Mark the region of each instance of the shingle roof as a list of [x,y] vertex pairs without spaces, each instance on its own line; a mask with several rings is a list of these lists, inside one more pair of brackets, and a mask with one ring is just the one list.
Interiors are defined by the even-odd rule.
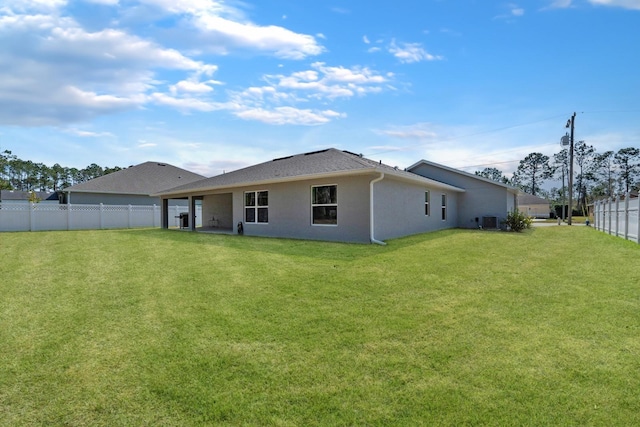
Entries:
[[224,174],[159,192],[158,195],[166,195],[252,184],[304,179],[322,176],[329,176],[353,174],[372,172],[383,172],[398,177],[416,181],[430,182],[457,191],[465,191],[456,187],[421,177],[415,174],[364,158],[357,154],[332,148],[323,150],[283,157]]
[[407,170],[412,170],[423,164],[425,165],[434,167],[449,171],[481,181],[502,187],[506,189],[510,192],[516,194],[521,194],[521,190],[518,188],[508,184],[506,184],[464,171],[440,164],[425,160],[421,160],[408,167]]
[[69,187],[64,190],[66,192],[81,192],[127,194],[149,195],[155,193],[186,183],[190,183],[201,180],[206,177],[168,164],[156,162],[146,162],[141,164],[137,165],[90,180],[86,182]]
[[520,194],[518,197],[518,204],[522,205],[543,204],[549,204],[549,200],[534,195],[528,194]]
[[[4,190],[0,190],[0,201],[5,200],[21,200],[28,201],[32,192],[24,191]],[[58,196],[56,192],[40,192],[36,191],[35,196],[41,201],[59,201]]]

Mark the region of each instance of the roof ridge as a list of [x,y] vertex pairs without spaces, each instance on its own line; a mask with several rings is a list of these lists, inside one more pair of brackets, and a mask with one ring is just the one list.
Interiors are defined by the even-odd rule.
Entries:
[[[361,165],[369,167],[377,167],[370,164],[373,163],[377,163],[373,160],[365,158],[362,154],[358,154],[345,150],[341,150],[334,148],[331,149],[340,152],[343,156],[351,158],[356,161],[360,163]],[[382,163],[379,164],[382,165]]]

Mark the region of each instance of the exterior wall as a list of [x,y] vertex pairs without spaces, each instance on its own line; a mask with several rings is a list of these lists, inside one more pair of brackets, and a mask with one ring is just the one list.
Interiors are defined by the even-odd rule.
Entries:
[[[387,178],[374,184],[374,236],[378,241],[447,228],[457,227],[457,211],[458,197],[464,193],[450,192],[437,188],[404,182]],[[441,194],[447,195],[446,220],[442,220]],[[425,193],[428,189],[430,193],[430,216],[425,216]]]
[[218,222],[217,227],[225,229],[234,229],[233,206],[233,193],[225,193],[223,194],[216,194],[204,196],[202,202],[203,216],[202,220],[205,227],[209,226],[209,221],[214,217]]
[[[318,240],[369,243],[369,182],[376,177],[372,175],[362,175],[364,176],[331,178],[326,180],[311,180],[234,189],[233,196],[233,225],[243,221],[245,235]],[[311,187],[316,185],[337,185],[338,214],[337,225],[312,225],[311,196]],[[269,222],[265,224],[244,223],[244,191],[269,191]]]
[[[67,194],[67,200],[72,204],[99,204],[101,203],[105,205],[139,205],[149,206],[154,204],[159,206],[161,203],[160,197],[153,197],[142,195],[127,195],[119,194],[97,193],[82,193],[70,192],[70,201]],[[171,206],[187,206],[188,200],[170,199],[168,204]]]
[[465,189],[466,193],[461,193],[458,200],[457,227],[464,228],[477,228],[481,223],[483,216],[495,216],[500,221],[506,218],[508,212],[515,207],[514,195],[505,188],[467,176],[443,169],[421,164],[410,171],[413,173]]
[[509,194],[508,192],[507,197],[507,212],[511,212],[515,210],[517,208],[518,204],[517,199],[518,199],[516,194]]
[[550,208],[548,204],[533,204],[529,205],[520,205],[518,208],[520,212],[528,216],[536,218],[549,218],[550,214]]

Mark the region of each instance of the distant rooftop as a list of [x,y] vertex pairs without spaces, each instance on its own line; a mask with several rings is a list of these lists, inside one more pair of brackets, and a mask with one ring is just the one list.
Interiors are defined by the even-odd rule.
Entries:
[[115,172],[66,188],[65,192],[113,193],[118,194],[125,194],[148,195],[180,185],[186,184],[201,180],[206,177],[169,164],[150,161]]

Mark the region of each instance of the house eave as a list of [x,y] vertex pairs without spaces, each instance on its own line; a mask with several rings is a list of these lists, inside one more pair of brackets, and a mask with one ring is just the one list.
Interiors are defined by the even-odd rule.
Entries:
[[368,168],[355,171],[354,170],[339,172],[317,174],[299,175],[290,177],[276,178],[252,181],[247,181],[224,185],[217,185],[192,189],[173,191],[170,190],[151,194],[151,196],[155,196],[163,198],[171,198],[171,196],[186,196],[215,191],[226,190],[237,188],[267,185],[308,180],[357,175],[365,175],[374,172],[375,168]]
[[[383,172],[378,168],[373,167],[353,170],[316,174],[298,175],[290,177],[276,178],[262,180],[241,182],[232,184],[203,187],[195,189],[172,191],[167,191],[151,194],[151,196],[164,198],[179,197],[186,197],[216,191],[221,191],[244,187],[251,187],[302,181],[322,179],[327,179],[339,177],[368,175]],[[456,192],[465,192],[465,190],[458,187],[453,186],[434,180],[416,175],[413,177],[407,176],[406,173],[384,171],[385,175],[404,181],[428,185]]]

